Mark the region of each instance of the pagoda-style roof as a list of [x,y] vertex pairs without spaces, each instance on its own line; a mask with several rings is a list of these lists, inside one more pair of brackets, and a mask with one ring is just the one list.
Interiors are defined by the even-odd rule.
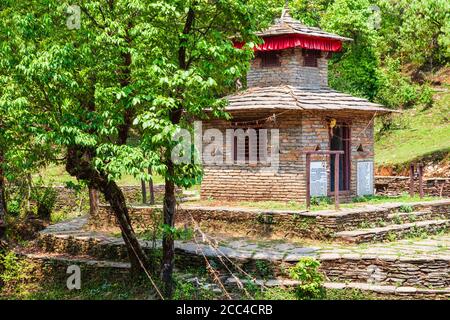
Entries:
[[276,20],[274,24],[264,31],[258,32],[255,34],[263,38],[268,37],[286,35],[299,35],[315,37],[338,40],[343,41],[352,41],[352,39],[344,37],[331,33],[326,32],[316,27],[310,27],[305,25],[301,22],[292,18],[289,12],[289,9],[284,9],[282,14],[280,18]]
[[[344,37],[324,31],[319,28],[306,26],[299,21],[292,18],[289,13],[289,9],[284,9],[280,18],[276,20],[274,24],[264,31],[255,33],[263,39],[263,43],[254,47],[253,50],[258,51],[271,51],[282,50],[290,48],[300,48],[324,51],[336,52],[342,50],[342,41],[352,41],[352,39]],[[235,47],[240,48],[245,44],[242,42],[235,42]]]
[[393,111],[385,108],[380,105],[369,101],[363,98],[355,97],[327,88],[316,88],[318,89],[294,87],[287,85],[273,87],[254,87],[227,97],[229,103],[225,110],[228,111],[234,111],[275,110],[295,110],[304,111],[311,110],[334,111],[360,111],[382,113],[388,113]]

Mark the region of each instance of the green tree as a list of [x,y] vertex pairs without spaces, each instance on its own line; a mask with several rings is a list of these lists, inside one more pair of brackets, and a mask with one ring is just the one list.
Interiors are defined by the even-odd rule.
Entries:
[[[0,24],[0,221],[1,229],[5,230],[5,225],[7,210],[7,180],[11,182],[21,180],[29,184],[31,172],[40,166],[45,165],[45,159],[51,157],[54,152],[48,145],[34,138],[32,127],[29,126],[30,117],[26,105],[26,100],[13,94],[17,89],[18,84],[11,80],[14,69],[18,63],[20,57],[16,53],[23,49],[18,39],[13,36],[12,30],[13,21],[10,19],[1,19]],[[0,16],[10,16],[13,12],[9,1],[0,3]]]
[[[12,65],[3,96],[11,107],[24,112],[18,114],[27,120],[36,140],[60,150],[68,173],[104,194],[119,224],[129,255],[133,270],[155,271],[155,265],[151,263],[139,244],[131,224],[125,199],[116,182],[124,173],[132,174],[139,179],[149,179],[148,167],[165,178],[164,221],[167,227],[163,237],[163,260],[161,276],[165,284],[164,292],[169,298],[172,293],[172,276],[174,260],[174,241],[172,233],[176,211],[175,186],[187,187],[198,181],[202,171],[194,163],[180,164],[172,162],[171,149],[177,143],[171,138],[181,128],[189,128],[192,118],[205,118],[205,108],[211,108],[214,116],[224,116],[222,109],[226,102],[219,97],[234,88],[235,82],[248,68],[251,50],[238,50],[233,47],[232,38],[249,42],[253,39],[253,32],[261,27],[256,22],[268,20],[262,1],[217,1],[213,3],[201,1],[95,1],[11,1],[7,0],[0,18],[8,23],[8,42],[18,43],[14,58],[1,56]],[[66,27],[68,5],[78,4],[81,10],[80,28],[72,30]],[[129,139],[133,132],[143,133],[138,143],[130,143]],[[20,132],[23,128],[14,126]]]
[[377,49],[378,37],[377,31],[370,24],[372,13],[370,10],[371,2],[367,0],[336,0],[327,8],[321,22],[322,29],[352,38],[353,42],[346,44],[342,52],[334,54],[330,64],[330,86],[339,90],[372,99],[376,96],[378,89],[378,71],[380,63],[379,56]]
[[449,62],[450,56],[450,51],[449,47],[450,39],[450,33],[448,32],[450,28],[450,2],[445,0],[415,0],[411,1],[402,1],[403,7],[403,22],[400,27],[400,37],[402,44],[400,52],[403,57],[407,57],[404,62],[411,62],[421,69],[431,69],[444,65]]
[[[154,40],[153,46],[158,48],[160,52],[155,52],[155,64],[151,70],[154,79],[158,79],[154,86],[159,89],[155,91],[151,107],[137,117],[135,123],[142,127],[144,144],[150,148],[156,144],[162,148],[161,161],[165,169],[162,173],[165,178],[165,193],[163,210],[165,229],[163,236],[163,256],[161,277],[165,285],[165,292],[169,297],[172,293],[172,276],[174,261],[174,246],[173,231],[176,211],[176,202],[174,189],[176,185],[187,187],[197,182],[201,174],[199,167],[191,164],[177,164],[172,161],[170,146],[174,146],[173,134],[182,127],[189,128],[190,120],[194,118],[201,119],[205,117],[204,109],[211,108],[213,116],[220,117],[225,115],[222,111],[227,101],[217,98],[235,89],[236,80],[243,77],[249,65],[251,54],[250,50],[236,50],[230,39],[249,41],[254,39],[253,32],[259,29],[270,20],[274,7],[267,6],[261,1],[217,1],[212,4],[198,1],[173,1],[174,8],[160,14],[161,28],[165,29],[164,35]],[[170,24],[169,21],[178,21]]]

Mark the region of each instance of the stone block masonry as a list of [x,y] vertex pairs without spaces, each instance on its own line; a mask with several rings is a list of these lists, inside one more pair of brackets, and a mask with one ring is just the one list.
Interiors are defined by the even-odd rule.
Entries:
[[[220,207],[205,207],[182,205],[177,209],[176,224],[180,227],[192,224],[192,219],[199,223],[203,231],[227,233],[244,236],[250,234],[266,237],[280,238],[291,237],[303,237],[316,239],[329,238],[336,232],[358,229],[363,224],[369,224],[392,220],[391,215],[399,210],[402,203],[384,205],[342,210],[341,212],[329,211],[307,212],[301,211],[273,210]],[[135,227],[147,229],[157,223],[161,215],[161,208],[155,207],[137,207],[129,207],[130,216]],[[450,213],[450,200],[439,200],[437,201],[410,203],[414,211],[425,210],[430,211],[430,217],[448,217]],[[89,217],[89,228],[97,230],[108,229],[118,227],[108,206],[101,206],[96,216]]]
[[[272,172],[261,171],[266,165],[259,163],[255,165],[229,164],[214,164],[204,165],[204,174],[201,189],[201,197],[226,200],[259,201],[267,200],[280,201],[305,201],[306,194],[305,157],[304,151],[325,150],[330,150],[330,138],[327,118],[334,118],[349,123],[351,127],[351,149],[350,190],[340,192],[341,201],[348,201],[356,195],[357,174],[356,172],[357,162],[361,160],[373,160],[373,126],[372,117],[366,114],[360,114],[353,112],[318,112],[311,113],[292,111],[278,115],[276,122],[267,124],[267,129],[275,128],[279,130],[279,164],[278,169]],[[219,129],[225,138],[227,129],[236,128],[232,121],[212,120],[203,124],[203,131],[212,128]],[[312,160],[323,160],[328,162],[328,195],[331,196],[329,158],[322,156],[313,156]],[[252,119],[265,118],[273,114],[261,111],[256,111],[251,114]],[[238,113],[233,115],[236,120],[248,120],[250,116]],[[267,154],[271,157],[270,137],[269,139]],[[227,149],[227,142],[224,138],[224,150],[233,150],[231,147]],[[209,143],[205,142],[204,147]],[[228,155],[224,154],[224,159]]]
[[[89,205],[88,193],[87,189],[82,191],[78,193],[75,190],[67,188],[64,186],[53,186],[57,193],[56,203],[55,206],[55,210],[77,210],[81,207],[83,208]],[[120,187],[123,193],[128,204],[138,204],[142,203],[142,197],[141,186],[137,185],[122,185]],[[164,194],[164,185],[154,185],[155,200],[157,200],[162,198]],[[104,197],[100,194],[100,202],[105,203]],[[176,191],[181,193],[181,188]],[[149,192],[147,189],[147,193]]]
[[[237,265],[246,272],[259,276],[263,275],[274,278],[287,278],[289,269],[305,256],[314,257],[321,261],[321,269],[330,281],[363,283],[399,286],[410,287],[450,288],[450,269],[448,249],[441,250],[439,244],[446,241],[447,237],[442,237],[440,241],[428,240],[419,240],[411,244],[407,241],[397,242],[395,246],[375,245],[371,248],[334,246],[327,249],[323,248],[300,247],[287,243],[267,242],[265,246],[255,246],[254,241],[222,241],[214,247],[202,241],[176,241],[176,266],[182,270],[205,265],[204,255],[217,266],[218,270],[228,272],[223,263],[223,254],[234,263],[227,267],[239,274],[241,273],[233,268]],[[123,240],[105,233],[85,231],[86,218],[78,218],[73,220],[50,226],[40,234],[38,244],[44,251],[72,256],[89,256],[95,259],[122,261],[127,261],[126,252]],[[150,241],[140,240],[142,246],[149,253],[160,249],[160,242],[154,244]],[[419,247],[432,246],[416,254]]]
[[328,84],[328,60],[324,57],[319,58],[317,62],[317,67],[308,67],[304,66],[304,59],[301,48],[296,48],[294,49],[284,50],[277,53],[280,64],[279,66],[271,67],[262,67],[261,58],[257,56],[252,62],[251,69],[248,73],[247,78],[247,83],[248,87],[264,87],[284,85],[289,85],[307,88],[315,88],[326,87]]
[[448,259],[441,259],[432,257],[428,258],[399,258],[385,257],[384,259],[378,258],[363,258],[357,257],[353,258],[337,258],[330,255],[329,258],[325,256],[321,257],[321,267],[329,279],[335,281],[345,281],[366,282],[407,286],[421,286],[433,288],[441,288],[450,287],[450,264]]

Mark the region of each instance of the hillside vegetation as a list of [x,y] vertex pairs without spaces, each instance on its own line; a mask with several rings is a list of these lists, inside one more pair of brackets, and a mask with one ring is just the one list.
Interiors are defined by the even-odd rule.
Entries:
[[[434,103],[432,107],[428,108],[420,106],[406,110],[401,114],[392,115],[392,123],[389,130],[378,134],[375,145],[376,163],[379,166],[387,166],[401,169],[407,167],[411,162],[418,161],[424,161],[430,163],[440,163],[440,169],[436,169],[440,174],[449,175],[443,170],[449,162],[450,142],[450,92],[439,92],[434,95]],[[382,125],[380,120],[377,124],[377,130],[381,130]]]

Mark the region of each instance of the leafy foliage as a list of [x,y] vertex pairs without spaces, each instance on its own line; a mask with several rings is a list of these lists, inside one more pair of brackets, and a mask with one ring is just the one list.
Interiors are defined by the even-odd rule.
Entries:
[[[380,0],[376,1],[360,0],[316,0],[308,1],[298,0],[291,3],[293,15],[308,25],[318,26],[328,31],[352,38],[354,41],[346,44],[343,51],[334,55],[330,61],[330,85],[334,88],[373,100],[395,109],[403,109],[417,103],[425,105],[431,105],[431,93],[421,74],[421,70],[430,70],[448,65],[450,58],[449,50],[450,36],[449,30],[450,10],[448,0],[426,0],[400,1]],[[419,80],[419,84],[412,83]]]
[[320,299],[324,297],[325,293],[325,289],[323,286],[324,277],[319,270],[320,264],[321,263],[313,258],[308,257],[304,257],[293,267],[289,271],[290,277],[294,280],[299,280],[301,283],[295,288],[295,292],[298,299]]

